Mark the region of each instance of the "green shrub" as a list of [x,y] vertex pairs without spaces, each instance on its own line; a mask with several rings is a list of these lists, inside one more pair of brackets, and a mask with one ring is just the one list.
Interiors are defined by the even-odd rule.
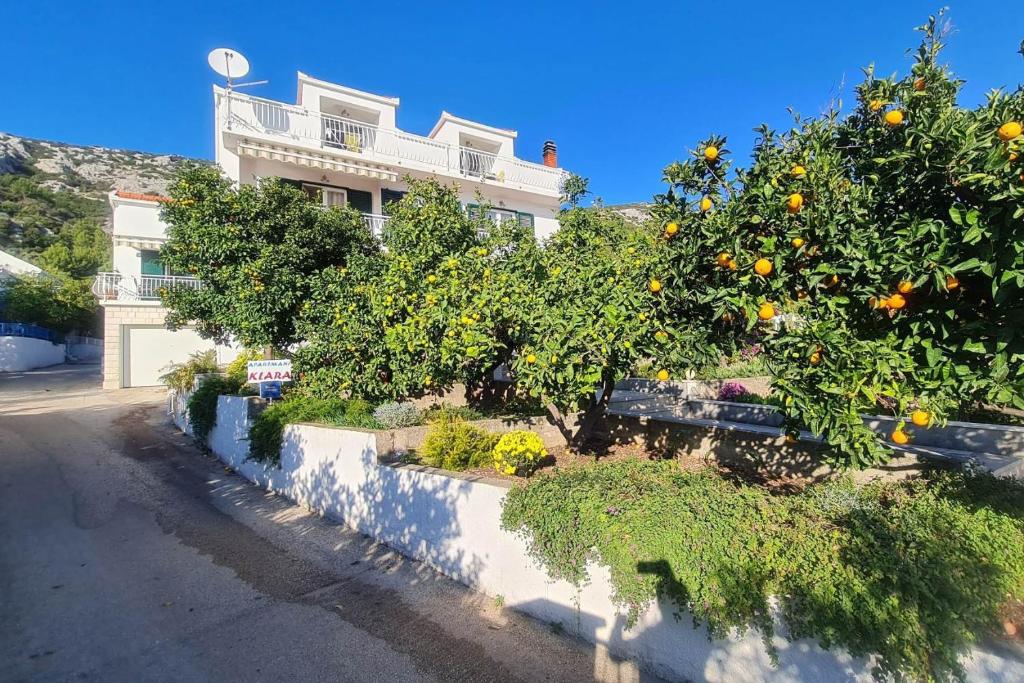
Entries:
[[218,375],[213,375],[204,379],[188,399],[187,407],[189,420],[195,437],[203,442],[216,423],[217,396],[231,394],[237,392],[243,384],[237,378]]
[[250,457],[256,460],[274,463],[279,462],[282,439],[285,425],[303,422],[321,423],[347,427],[380,428],[371,413],[371,406],[364,401],[339,399],[321,399],[304,396],[294,396],[273,403],[257,416],[250,430]]
[[420,451],[421,458],[424,463],[431,466],[449,470],[459,471],[474,467],[489,467],[492,462],[492,452],[497,440],[497,436],[457,418],[437,420],[430,427]]
[[381,426],[373,416],[373,405],[362,399],[350,399],[345,402],[345,406],[341,414],[327,420],[327,422],[341,426],[346,426],[373,429],[379,429]]
[[457,420],[472,421],[484,419],[485,415],[481,411],[469,406],[456,406],[446,403],[441,403],[429,407],[423,413],[423,421],[428,424],[449,420]]
[[1003,609],[1024,594],[1024,484],[983,476],[947,473],[908,483],[877,483],[860,487],[844,481],[822,484],[794,496],[773,496],[760,488],[734,485],[711,472],[685,473],[670,463],[625,461],[557,471],[509,492],[503,513],[503,527],[521,533],[552,576],[580,585],[587,580],[586,563],[591,558],[610,567],[615,599],[632,621],[657,597],[672,601],[708,625],[712,636],[722,637],[732,628],[759,627],[772,636],[769,599],[777,596],[790,638],[811,637],[826,647],[842,646],[855,656],[877,654],[875,675],[915,679],[963,677],[959,659],[980,636],[999,631]]
[[505,474],[529,477],[538,468],[540,463],[548,454],[541,439],[536,433],[525,430],[516,430],[502,435],[493,451],[493,463],[496,470]]
[[225,371],[228,377],[232,378],[240,382],[240,384],[245,384],[248,376],[247,365],[249,361],[260,360],[263,358],[263,352],[255,349],[245,349],[239,353],[237,357],[228,364]]
[[196,375],[201,374],[215,373],[219,370],[216,358],[216,351],[212,349],[204,352],[198,352],[191,354],[189,360],[184,363],[171,365],[168,372],[160,376],[159,380],[172,389],[180,392],[191,390],[193,386]]

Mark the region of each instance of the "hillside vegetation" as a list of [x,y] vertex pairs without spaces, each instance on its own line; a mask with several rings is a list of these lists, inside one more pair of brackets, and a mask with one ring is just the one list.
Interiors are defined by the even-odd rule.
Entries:
[[109,206],[104,195],[112,189],[164,194],[171,178],[185,160],[181,157],[95,147],[80,146],[31,139],[0,133],[0,248],[41,265],[53,265],[40,262],[46,249],[63,240],[61,236],[75,226],[76,237],[65,236],[63,241],[82,243],[82,232],[109,232]]

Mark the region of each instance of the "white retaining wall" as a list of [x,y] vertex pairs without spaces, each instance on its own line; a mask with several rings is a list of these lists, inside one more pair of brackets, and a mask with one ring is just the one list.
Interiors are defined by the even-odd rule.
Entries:
[[68,344],[66,350],[66,355],[72,358],[78,363],[88,364],[101,363],[103,356],[103,344],[98,344],[76,343],[74,344]]
[[[589,584],[578,590],[564,581],[553,581],[529,555],[524,541],[500,528],[501,503],[508,489],[504,482],[460,477],[425,467],[379,465],[374,433],[311,425],[289,425],[285,431],[280,469],[246,461],[248,446],[247,398],[221,396],[218,401],[218,420],[207,441],[216,456],[251,481],[340,521],[436,568],[441,572],[490,595],[503,595],[505,605],[561,626],[623,658],[634,660],[647,670],[672,680],[745,681],[871,681],[867,661],[834,651],[825,651],[809,640],[790,642],[776,635],[780,663],[773,667],[757,631],[709,642],[705,628],[693,628],[691,617],[670,604],[651,605],[633,628],[627,628],[625,616],[614,606],[608,569],[592,565]],[[970,680],[1005,681],[1024,680],[1024,663],[977,651],[967,666]],[[177,424],[186,427],[180,412],[174,411]]]
[[65,359],[65,346],[61,344],[54,344],[46,340],[17,336],[0,336],[0,372],[19,372],[63,363]]

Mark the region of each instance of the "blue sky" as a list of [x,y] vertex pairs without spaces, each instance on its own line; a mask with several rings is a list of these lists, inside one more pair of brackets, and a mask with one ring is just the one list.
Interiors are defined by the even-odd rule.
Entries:
[[[725,134],[736,157],[746,159],[757,123],[787,126],[790,106],[808,115],[821,111],[845,80],[847,93],[870,61],[884,74],[907,69],[918,38],[913,29],[941,5],[934,2],[849,3],[807,2],[663,2],[593,3],[544,0],[503,3],[281,2],[74,2],[6,3],[0,55],[0,130],[33,137],[211,158],[213,151],[211,84],[217,80],[204,61],[209,49],[223,45],[243,51],[254,65],[250,78],[271,80],[249,93],[294,102],[296,70],[368,91],[401,97],[398,126],[425,135],[442,109],[489,124],[518,129],[517,155],[536,161],[547,137],[558,142],[561,165],[591,178],[591,188],[608,203],[642,201],[661,190],[661,169],[710,132]],[[1024,12],[1010,10],[1014,2],[978,0],[951,4],[950,16],[956,29],[945,58],[966,82],[964,103],[979,103],[990,88],[1024,83],[1024,60],[1016,51],[1024,35]]]

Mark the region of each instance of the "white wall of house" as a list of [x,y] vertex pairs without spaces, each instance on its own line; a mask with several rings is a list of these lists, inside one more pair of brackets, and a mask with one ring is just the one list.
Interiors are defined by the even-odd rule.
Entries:
[[0,372],[19,372],[63,363],[65,359],[65,346],[61,344],[54,344],[45,340],[16,336],[0,336]]
[[112,207],[113,236],[136,237],[161,240],[166,239],[167,225],[160,218],[161,201],[128,199],[114,193],[111,201]]
[[447,112],[442,112],[441,116],[428,136],[435,140],[457,146],[462,145],[507,157],[515,157],[514,141],[517,136],[517,131],[500,129],[457,117]]
[[[313,184],[366,191],[371,193],[373,213],[382,214],[381,188],[404,191],[409,187],[403,180],[383,181],[330,170],[297,167],[271,160],[245,157],[238,160],[243,184],[248,184],[265,177],[279,176]],[[478,193],[497,208],[533,214],[535,235],[539,240],[550,236],[558,227],[558,203],[545,198],[500,187],[493,184],[462,181],[458,183],[460,201],[465,205],[478,203]],[[411,177],[426,178],[431,174],[410,171]],[[457,183],[441,178],[441,182]]]
[[[398,98],[388,97],[361,91],[317,79],[299,71],[297,75],[298,84],[297,103],[310,111],[318,111],[333,115],[340,115],[341,110],[347,107],[351,118],[373,124],[381,128],[392,130],[396,129],[396,111],[400,102]],[[364,117],[365,113],[372,113],[373,117]]]

